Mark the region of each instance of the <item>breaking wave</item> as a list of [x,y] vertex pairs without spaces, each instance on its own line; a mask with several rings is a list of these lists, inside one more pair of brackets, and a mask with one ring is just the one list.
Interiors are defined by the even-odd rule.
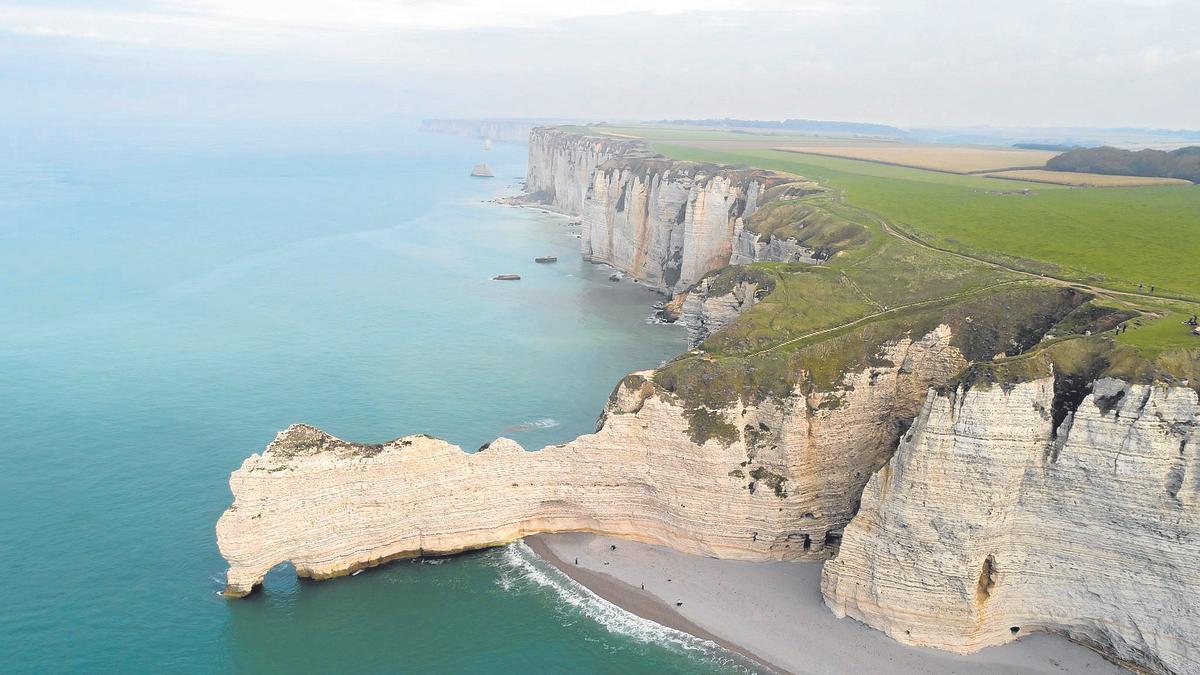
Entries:
[[519,541],[504,547],[494,563],[500,573],[495,583],[506,592],[519,592],[537,587],[549,590],[559,598],[561,609],[567,613],[580,615],[599,624],[612,633],[646,643],[653,643],[689,652],[710,662],[751,672],[740,663],[742,659],[714,643],[635,615],[604,599],[538,557],[528,545]]
[[560,422],[552,418],[543,418],[535,420],[529,421],[510,426],[504,429],[502,433],[517,433],[526,432],[538,429],[547,429],[559,426]]

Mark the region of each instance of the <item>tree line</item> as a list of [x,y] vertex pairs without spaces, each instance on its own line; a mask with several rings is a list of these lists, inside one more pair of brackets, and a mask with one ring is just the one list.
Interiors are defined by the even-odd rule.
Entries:
[[1200,184],[1200,146],[1190,146],[1171,151],[1148,149],[1133,151],[1104,146],[1093,148],[1076,148],[1063,153],[1049,160],[1046,165],[1047,170],[1081,172],[1109,175],[1123,175],[1185,179]]

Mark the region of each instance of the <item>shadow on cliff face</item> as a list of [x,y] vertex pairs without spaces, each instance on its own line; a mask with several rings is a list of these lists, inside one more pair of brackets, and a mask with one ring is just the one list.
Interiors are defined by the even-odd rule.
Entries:
[[[1051,417],[1052,421],[1051,438],[1058,439],[1060,427],[1069,415],[1074,413],[1083,401],[1092,391],[1095,373],[1069,374],[1056,372],[1054,379],[1054,394],[1051,407]],[[1065,431],[1069,431],[1069,426]]]

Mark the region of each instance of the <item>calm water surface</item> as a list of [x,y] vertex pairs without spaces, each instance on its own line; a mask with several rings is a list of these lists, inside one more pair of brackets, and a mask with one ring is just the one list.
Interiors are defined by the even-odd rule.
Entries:
[[[517,545],[438,561],[402,562],[329,583],[300,582],[282,566],[267,576],[265,593],[234,603],[218,596],[223,569],[212,526],[230,500],[228,473],[290,423],[304,420],[348,440],[375,441],[425,431],[472,449],[503,433],[533,449],[591,431],[603,400],[625,372],[656,365],[684,348],[681,330],[644,322],[655,296],[639,285],[608,283],[606,269],[583,263],[563,218],[485,203],[524,175],[524,148],[497,144],[486,156],[477,141],[414,133],[394,151],[355,155],[298,156],[236,152],[45,153],[15,152],[0,158],[0,561],[5,577],[0,623],[0,669],[6,672],[79,670],[136,672],[313,671],[370,672],[450,671],[727,672],[736,666],[696,641],[637,620],[590,596]],[[490,181],[468,178],[470,165],[486,158],[498,177]],[[519,283],[491,282],[491,275],[521,273]],[[536,265],[533,256],[558,255],[557,265]]]

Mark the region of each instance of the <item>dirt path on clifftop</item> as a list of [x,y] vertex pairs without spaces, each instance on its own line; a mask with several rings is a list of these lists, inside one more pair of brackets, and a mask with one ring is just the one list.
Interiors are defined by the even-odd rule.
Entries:
[[[753,357],[815,337],[852,327],[893,313],[924,306],[930,306],[973,295],[1001,286],[1028,281],[1036,281],[1058,286],[1084,290],[1098,296],[1120,296],[1126,298],[1172,300],[1142,293],[1121,291],[1040,274],[960,252],[940,248],[927,243],[899,229],[877,214],[863,209],[865,213],[877,222],[886,234],[914,246],[1021,276],[1025,279],[1005,281],[970,291],[884,309],[835,326],[813,331],[745,355]],[[872,304],[879,305],[850,281],[855,290]]]
[[747,358],[756,356],[814,337],[848,328],[881,317],[917,307],[930,306],[956,299],[967,297],[985,292],[1000,286],[1022,283],[1026,280],[1009,280],[964,292],[898,306],[869,314],[839,325],[811,332],[785,341],[769,347],[747,354]]
[[865,209],[860,209],[876,221],[888,235],[925,249],[981,264],[992,268],[1006,271],[1033,279],[1044,281],[1052,284],[1087,290],[1097,295],[1119,296],[1142,299],[1176,300],[1191,301],[1185,298],[1176,298],[1168,296],[1156,296],[1145,293],[1118,290],[1060,278],[1005,265],[994,261],[964,253],[934,246],[892,225],[881,216]]

